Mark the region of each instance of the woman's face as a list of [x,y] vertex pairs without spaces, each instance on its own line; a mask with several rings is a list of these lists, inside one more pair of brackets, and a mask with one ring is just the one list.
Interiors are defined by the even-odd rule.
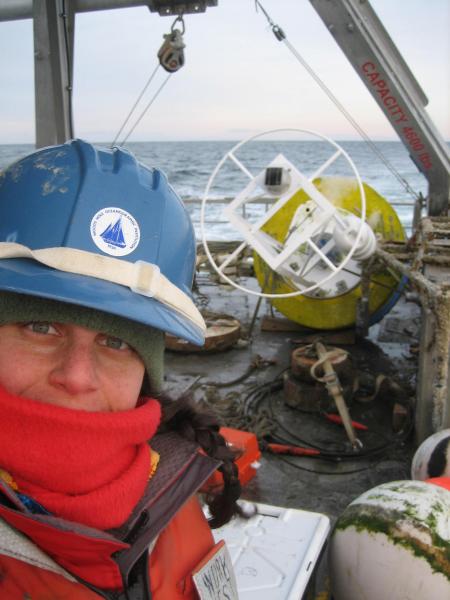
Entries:
[[136,352],[121,340],[77,325],[42,322],[32,322],[25,324],[11,324],[0,326],[0,384],[10,393],[30,399],[76,410],[97,411],[121,411],[135,408],[138,399],[145,371],[144,364]]

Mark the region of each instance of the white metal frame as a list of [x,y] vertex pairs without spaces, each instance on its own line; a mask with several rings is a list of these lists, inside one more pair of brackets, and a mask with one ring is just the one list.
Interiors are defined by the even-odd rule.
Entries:
[[[328,137],[310,130],[292,128],[290,129],[278,129],[261,132],[238,143],[221,159],[213,171],[206,187],[202,202],[200,221],[201,237],[205,252],[212,266],[221,278],[234,287],[250,294],[266,298],[288,298],[310,293],[328,281],[346,266],[358,247],[365,227],[366,207],[365,193],[360,176],[351,158],[344,149]],[[251,228],[248,223],[237,211],[242,208],[249,193],[257,188],[261,182],[261,172],[254,177],[234,154],[246,144],[262,137],[274,134],[286,135],[293,133],[315,137],[328,143],[336,150],[311,176],[307,177],[293,165],[284,159],[292,168],[291,174],[292,181],[289,190],[281,195],[278,201]],[[356,179],[361,199],[360,226],[352,246],[345,258],[338,267],[331,263],[323,251],[315,245],[311,238],[326,223],[333,219],[345,229],[345,225],[336,208],[311,182],[318,177],[341,155],[346,159]],[[295,272],[286,269],[286,261],[303,243],[307,243],[312,249],[330,268],[331,272],[327,277],[304,289],[282,294],[270,294],[249,289],[240,285],[224,274],[226,268],[247,246],[251,246],[273,270],[281,270],[283,275],[295,277]],[[223,211],[223,215],[244,236],[244,241],[218,267],[209,249],[206,237],[205,219],[210,190],[218,173],[227,160],[232,160],[245,175],[249,178],[250,182]],[[296,232],[286,247],[282,247],[277,241],[261,231],[261,227],[300,189],[304,189],[320,212],[317,219],[318,226],[312,225]],[[269,164],[273,165],[280,156]]]

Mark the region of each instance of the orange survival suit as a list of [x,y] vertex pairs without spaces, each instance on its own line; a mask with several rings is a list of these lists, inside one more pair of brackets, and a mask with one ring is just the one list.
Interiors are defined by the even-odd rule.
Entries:
[[218,466],[218,461],[198,453],[197,447],[174,433],[166,433],[152,438],[152,446],[160,455],[160,465],[149,483],[146,491],[127,522],[116,530],[102,531],[52,516],[30,513],[5,482],[0,482],[0,597],[10,600],[126,600],[194,600],[197,596],[190,573],[215,545],[212,535],[195,494],[199,487]]

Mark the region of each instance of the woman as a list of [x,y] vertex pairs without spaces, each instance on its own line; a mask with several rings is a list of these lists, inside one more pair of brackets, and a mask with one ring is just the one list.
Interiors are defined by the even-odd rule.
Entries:
[[210,502],[211,526],[221,526],[236,512],[240,488],[235,465],[213,418],[196,412],[187,402],[173,402],[162,396],[164,331],[201,345],[204,335],[204,322],[189,296],[195,265],[195,239],[188,214],[160,171],[147,169],[123,149],[100,150],[78,139],[36,152],[6,169],[0,183],[0,598],[89,600],[94,598],[171,600],[198,598],[192,571],[215,556],[216,547],[195,493],[212,472],[220,467],[225,481],[223,493]]

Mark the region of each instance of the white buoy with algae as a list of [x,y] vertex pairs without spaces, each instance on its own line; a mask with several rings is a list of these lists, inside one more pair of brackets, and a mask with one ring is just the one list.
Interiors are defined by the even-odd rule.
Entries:
[[400,481],[383,484],[366,492],[350,504],[338,520],[330,541],[330,573],[334,600],[442,600],[450,598],[450,491],[422,481]]

